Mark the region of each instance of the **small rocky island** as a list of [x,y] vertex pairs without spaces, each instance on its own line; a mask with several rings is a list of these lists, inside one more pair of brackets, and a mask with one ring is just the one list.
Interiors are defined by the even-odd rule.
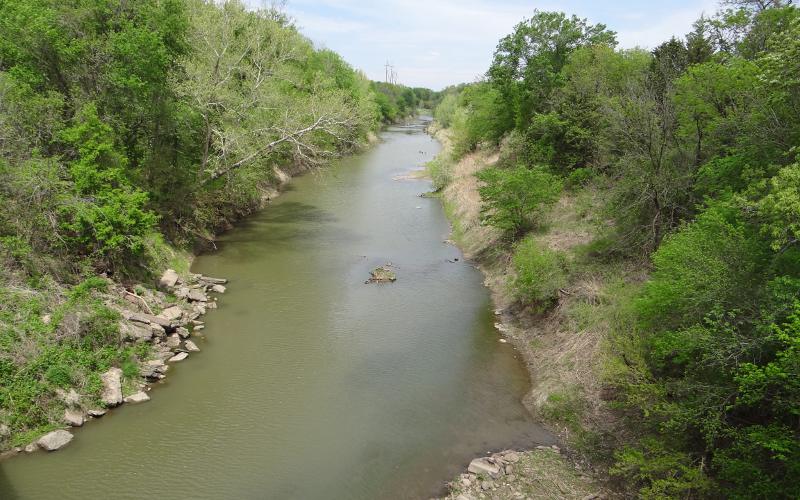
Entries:
[[386,264],[386,265],[378,267],[371,271],[370,272],[370,278],[364,284],[377,283],[388,283],[395,282],[397,278],[395,273],[392,269],[392,264]]

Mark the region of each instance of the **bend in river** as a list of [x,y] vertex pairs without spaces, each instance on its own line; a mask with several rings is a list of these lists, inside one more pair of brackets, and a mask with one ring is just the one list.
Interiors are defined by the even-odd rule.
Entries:
[[[502,448],[553,442],[533,421],[519,402],[530,384],[525,369],[511,345],[498,343],[488,296],[480,275],[446,240],[450,231],[439,200],[418,196],[431,188],[428,180],[400,181],[392,179],[426,163],[441,147],[423,131],[422,121],[410,126],[389,128],[382,135],[382,142],[368,152],[341,161],[329,169],[293,180],[289,190],[268,207],[222,237],[217,251],[197,258],[193,271],[231,279],[218,311],[209,313],[200,353],[172,368],[164,386],[153,391],[150,403],[123,407],[78,431],[72,445],[56,453],[26,455],[0,464],[0,499],[141,498],[152,493],[162,499],[271,498],[333,499],[418,498],[433,495],[475,455]],[[390,262],[398,278],[394,284],[364,285],[371,269]]]

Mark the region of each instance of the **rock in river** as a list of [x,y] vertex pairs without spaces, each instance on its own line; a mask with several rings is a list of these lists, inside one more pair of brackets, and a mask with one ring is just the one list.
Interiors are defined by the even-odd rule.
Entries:
[[73,439],[73,435],[69,432],[64,430],[56,430],[41,437],[37,442],[40,447],[48,451],[55,451],[65,446]]
[[127,403],[140,403],[145,402],[150,400],[150,398],[144,391],[140,391],[125,398],[124,401]]
[[112,368],[100,376],[103,384],[101,399],[106,406],[112,407],[122,404],[123,400],[121,385],[122,370],[119,368]]
[[187,351],[192,352],[199,352],[200,350],[198,346],[192,341],[190,340],[186,340],[188,341],[185,341],[184,345]]

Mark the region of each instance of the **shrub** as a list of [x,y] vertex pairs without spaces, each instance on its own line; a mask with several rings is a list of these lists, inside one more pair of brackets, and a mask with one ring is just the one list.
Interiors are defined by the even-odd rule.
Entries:
[[644,295],[638,302],[637,306],[645,321],[662,329],[677,328],[703,321],[704,317],[712,310],[731,310],[747,302],[747,298],[758,290],[757,281],[764,265],[764,245],[741,219],[734,208],[720,205],[708,209],[694,222],[686,225],[678,232],[666,238],[653,257],[654,270],[651,281],[646,285]]
[[512,238],[520,235],[539,224],[546,208],[556,201],[562,189],[562,181],[542,167],[527,168],[522,165],[512,169],[489,168],[481,171],[476,175],[482,184],[479,191],[483,204],[481,211],[482,223],[493,226],[501,230],[506,237]]
[[549,306],[557,300],[559,290],[566,286],[567,276],[565,269],[565,258],[561,253],[544,248],[531,238],[527,238],[516,246],[512,261],[515,276],[510,283],[514,296],[522,302],[536,305],[543,309]]
[[583,167],[574,169],[567,178],[566,183],[567,187],[573,189],[585,186],[594,176],[594,173],[591,169]]

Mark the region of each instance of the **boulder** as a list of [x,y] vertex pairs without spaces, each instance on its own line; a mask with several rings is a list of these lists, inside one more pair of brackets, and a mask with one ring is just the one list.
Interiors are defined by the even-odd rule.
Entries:
[[121,385],[122,370],[119,368],[112,368],[101,375],[101,380],[103,384],[103,389],[101,395],[101,399],[106,406],[111,407],[121,405],[123,401]]
[[175,330],[177,334],[180,338],[185,339],[190,337],[190,333],[189,330],[184,327],[180,327]]
[[184,352],[180,352],[169,358],[168,362],[177,362],[185,360],[189,355],[188,353]]
[[177,348],[180,346],[181,340],[178,334],[171,334],[173,335],[168,336],[166,340],[166,344],[168,348],[173,349]]
[[57,389],[56,392],[59,398],[69,407],[73,407],[77,406],[80,402],[80,395],[73,388],[68,391],[64,391],[63,389]]
[[179,276],[175,270],[171,269],[167,269],[161,277],[159,281],[159,285],[164,288],[171,288],[175,286],[179,280]]
[[139,391],[125,398],[124,401],[127,403],[140,403],[145,402],[150,400],[150,397],[143,391]]
[[188,287],[181,287],[175,291],[175,296],[179,298],[186,298],[190,292],[190,288]]
[[519,461],[520,457],[518,453],[516,452],[511,451],[504,454],[504,458],[507,462],[511,463],[515,463]]
[[128,311],[123,311],[122,314],[124,318],[130,321],[145,324],[151,324],[158,325],[166,329],[172,328],[172,322],[164,318],[148,314]]
[[172,322],[173,321],[180,319],[183,313],[182,309],[178,306],[170,306],[162,311],[158,316],[166,319]]
[[84,423],[84,416],[82,411],[73,409],[66,409],[64,415],[63,419],[66,424],[75,427],[81,427]]
[[91,409],[87,411],[88,415],[94,418],[99,418],[103,416],[107,413],[107,409]]
[[140,343],[151,340],[153,333],[150,327],[144,327],[134,324],[123,322],[119,322],[119,330],[124,339]]
[[65,446],[73,439],[73,435],[69,432],[64,430],[56,430],[41,437],[37,442],[38,446],[48,451],[55,451]]
[[184,344],[185,347],[187,351],[192,352],[199,352],[200,350],[199,348],[194,342],[190,340],[186,340]]
[[[140,367],[140,375],[148,379],[158,379],[163,378],[163,374],[167,371],[168,367],[163,360],[159,359],[148,360],[143,366]],[[170,352],[170,357],[172,355]]]
[[217,293],[221,294],[226,292],[226,287],[223,285],[219,284],[216,284],[212,285],[211,290]]
[[207,302],[208,298],[202,290],[198,289],[190,289],[187,295],[188,300],[196,302]]
[[27,453],[32,453],[38,450],[39,448],[38,444],[35,442],[31,442],[33,443],[30,443],[24,447],[24,451]]
[[4,424],[0,424],[0,438],[5,438],[11,435],[11,431],[9,427],[9,426]]
[[485,458],[478,458],[471,461],[468,468],[468,471],[478,475],[487,475],[493,478],[498,478],[501,474],[501,469],[495,464],[491,463]]

